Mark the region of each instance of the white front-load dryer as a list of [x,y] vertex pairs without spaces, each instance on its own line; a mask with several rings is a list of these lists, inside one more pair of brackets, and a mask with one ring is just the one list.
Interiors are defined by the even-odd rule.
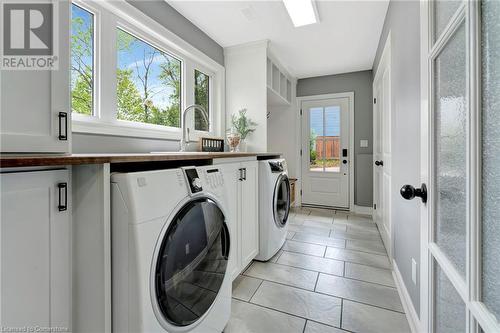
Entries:
[[288,218],[290,207],[290,185],[287,173],[286,161],[283,159],[274,159],[272,160],[263,160],[259,161],[259,253],[255,259],[262,261],[266,261],[272,258],[279,250],[285,242],[288,229]]
[[166,332],[173,333],[180,332],[221,333],[229,319],[231,304],[231,277],[228,270],[233,256],[231,246],[230,222],[226,218],[224,178],[216,167],[193,167],[188,168],[113,174],[111,178],[112,218],[112,323],[114,332]]

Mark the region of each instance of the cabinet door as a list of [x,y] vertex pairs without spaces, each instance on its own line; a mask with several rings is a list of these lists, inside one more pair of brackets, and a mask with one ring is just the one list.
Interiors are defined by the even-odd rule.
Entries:
[[70,60],[69,38],[70,26],[70,2],[54,0],[57,4],[58,13],[54,13],[58,20],[57,36],[58,40],[58,70],[2,70],[0,74],[0,111],[1,152],[69,152],[70,147],[69,140],[71,129],[70,94],[70,72],[69,68]]
[[259,249],[259,235],[258,206],[258,167],[257,162],[246,162],[241,164],[241,166],[244,170],[244,179],[240,181],[241,193],[240,207],[241,219],[241,248],[242,268],[249,264],[255,257],[258,253]]
[[[0,293],[1,327],[39,327],[65,328],[71,332],[71,245],[70,211],[60,211],[58,206],[64,203],[65,191],[57,185],[61,183],[69,184],[68,170],[53,170],[51,171],[24,172],[0,174],[1,192],[1,215],[0,225],[1,287]],[[61,190],[62,203],[58,199]],[[71,204],[68,196],[67,208]],[[66,190],[71,194],[69,185]]]
[[230,233],[230,248],[231,246],[230,255],[231,257],[229,271],[233,279],[237,277],[241,269],[241,253],[239,245],[240,244],[239,237],[239,213],[238,206],[239,186],[238,182],[239,176],[239,163],[234,164],[226,164],[218,166],[223,175],[226,192],[226,221],[229,227]]

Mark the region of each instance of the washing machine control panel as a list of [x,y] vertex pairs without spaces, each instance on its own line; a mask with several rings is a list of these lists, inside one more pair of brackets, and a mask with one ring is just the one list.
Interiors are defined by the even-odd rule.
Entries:
[[270,166],[271,170],[273,173],[278,172],[282,172],[284,171],[284,167],[282,162],[280,161],[271,161],[269,162],[268,162]]
[[186,175],[187,181],[190,187],[191,193],[197,193],[202,191],[203,190],[200,178],[199,178],[197,170],[194,168],[190,169],[185,169],[185,173]]

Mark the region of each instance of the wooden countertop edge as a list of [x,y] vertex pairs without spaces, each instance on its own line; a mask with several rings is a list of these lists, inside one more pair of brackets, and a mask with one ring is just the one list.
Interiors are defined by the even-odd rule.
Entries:
[[180,154],[173,152],[171,153],[119,154],[82,154],[60,155],[0,155],[0,168],[6,168],[19,167],[42,166],[76,165],[91,164],[118,163],[148,162],[163,161],[200,160],[208,160],[220,158],[257,157],[274,156],[283,155],[280,153],[231,153],[227,152],[221,153],[192,153],[194,154],[184,153]]

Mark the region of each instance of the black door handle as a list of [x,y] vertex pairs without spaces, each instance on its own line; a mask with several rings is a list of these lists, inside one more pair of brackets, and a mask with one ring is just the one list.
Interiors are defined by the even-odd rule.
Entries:
[[343,164],[347,164],[347,160],[345,158],[342,162]]
[[411,200],[415,198],[416,197],[420,197],[423,203],[427,203],[427,188],[425,183],[423,183],[420,188],[415,188],[411,185],[405,185],[400,189],[400,193],[403,198],[407,200]]
[[374,162],[376,166],[383,166],[383,162],[381,159],[380,161],[376,161]]

